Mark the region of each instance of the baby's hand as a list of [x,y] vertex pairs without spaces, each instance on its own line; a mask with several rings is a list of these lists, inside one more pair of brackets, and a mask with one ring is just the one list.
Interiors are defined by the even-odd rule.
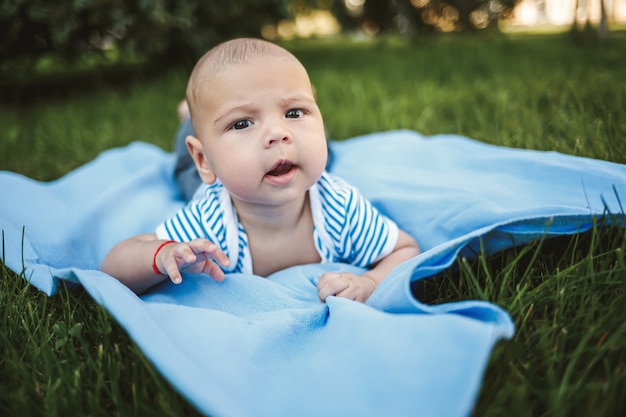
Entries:
[[328,296],[332,295],[350,299],[365,303],[377,286],[377,282],[366,274],[360,276],[347,272],[329,272],[322,275],[317,285],[320,299],[324,302]]
[[223,251],[215,244],[206,239],[194,239],[193,241],[187,242],[178,242],[165,245],[158,253],[154,263],[163,274],[169,276],[171,281],[176,284],[182,282],[181,270],[194,274],[204,273],[209,275],[215,280],[219,282],[223,281],[225,276],[219,265],[215,261],[224,266],[230,265],[230,261]]

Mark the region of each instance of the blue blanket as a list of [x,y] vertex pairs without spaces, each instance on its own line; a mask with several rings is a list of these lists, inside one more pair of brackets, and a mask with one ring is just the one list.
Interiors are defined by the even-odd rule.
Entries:
[[365,305],[331,296],[325,304],[317,299],[316,282],[322,273],[332,269],[355,270],[348,265],[309,265],[294,267],[265,278],[233,274],[220,284],[204,276],[187,276],[179,287],[165,282],[140,298],[97,268],[106,253],[116,242],[139,233],[152,231],[159,221],[182,206],[173,178],[174,156],[144,142],[109,150],[88,164],[55,181],[44,184],[10,172],[0,172],[0,225],[5,237],[5,263],[47,294],[55,293],[60,279],[80,284],[115,317],[162,374],[202,413],[218,416],[468,416],[471,412],[491,350],[497,341],[512,336],[515,328],[509,315],[499,307],[479,300],[426,306],[411,295],[410,282],[433,275],[451,265],[457,255],[474,252],[481,244],[493,252],[545,236],[576,233],[591,228],[595,217],[610,213],[624,213],[618,196],[626,196],[626,166],[551,152],[526,151],[487,145],[458,136],[444,135],[425,137],[411,131],[392,131],[331,143],[335,158],[332,171],[358,186],[373,203],[417,239],[425,252],[397,267]]

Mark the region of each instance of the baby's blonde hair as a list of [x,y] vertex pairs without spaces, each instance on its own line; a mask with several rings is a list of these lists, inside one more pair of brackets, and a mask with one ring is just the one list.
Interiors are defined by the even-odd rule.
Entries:
[[200,87],[213,76],[229,65],[245,63],[257,57],[273,57],[292,60],[302,65],[296,57],[288,51],[281,47],[270,42],[259,39],[251,38],[238,38],[221,43],[211,49],[198,60],[190,76],[186,91],[186,96],[190,111],[192,123],[196,129],[196,123],[194,123],[194,112],[203,97],[203,89]]

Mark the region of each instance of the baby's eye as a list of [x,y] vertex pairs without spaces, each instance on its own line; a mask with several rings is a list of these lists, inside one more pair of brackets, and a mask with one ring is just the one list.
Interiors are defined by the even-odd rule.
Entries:
[[299,118],[303,116],[304,114],[302,110],[300,109],[291,109],[287,111],[285,115],[286,118]]
[[241,130],[246,128],[252,126],[252,122],[248,119],[244,119],[236,121],[231,125],[231,127],[229,128],[236,130]]

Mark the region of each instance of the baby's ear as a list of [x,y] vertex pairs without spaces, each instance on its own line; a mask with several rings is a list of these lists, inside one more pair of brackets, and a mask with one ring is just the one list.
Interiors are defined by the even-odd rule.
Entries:
[[193,136],[190,135],[186,137],[186,142],[188,150],[195,164],[199,174],[203,182],[207,184],[211,184],[215,182],[216,177],[208,162],[204,152],[204,149],[200,140]]

